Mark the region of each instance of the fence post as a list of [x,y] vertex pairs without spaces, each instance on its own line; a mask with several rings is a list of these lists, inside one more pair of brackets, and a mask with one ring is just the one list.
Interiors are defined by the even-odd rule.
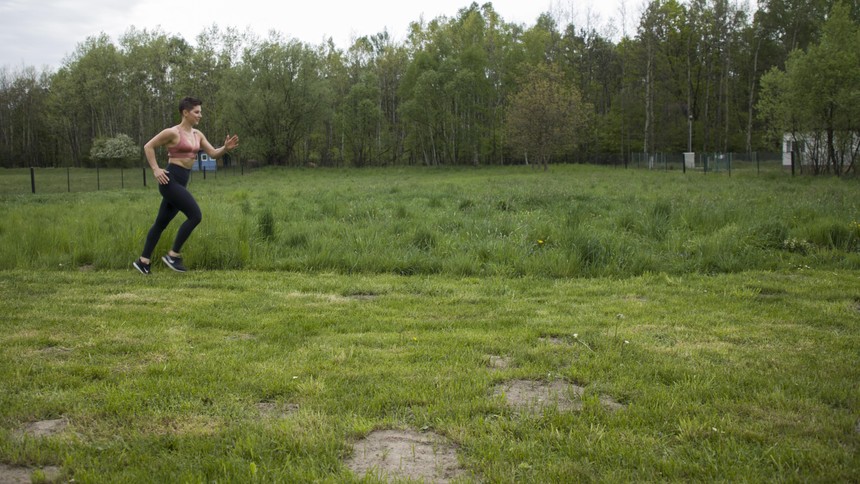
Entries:
[[70,167],[67,167],[67,189],[70,194]]
[[203,172],[204,180],[206,180],[206,170],[207,172],[205,165],[202,170]]
[[143,186],[145,187],[147,186],[146,169],[145,167],[142,167],[143,181]]
[[31,185],[31,189],[33,194],[37,193],[36,192],[35,183],[35,177],[34,168],[30,166]]
[[97,176],[97,191],[101,190],[100,189],[100,171],[99,166],[100,165],[96,164]]

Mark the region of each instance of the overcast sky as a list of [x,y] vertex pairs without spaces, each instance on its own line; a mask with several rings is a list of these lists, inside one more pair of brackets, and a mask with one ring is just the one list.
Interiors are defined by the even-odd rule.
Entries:
[[[263,38],[273,29],[288,37],[317,45],[330,36],[341,49],[348,47],[351,39],[387,30],[394,40],[401,41],[405,39],[409,23],[423,18],[428,21],[440,16],[454,17],[460,9],[469,6],[471,0],[424,0],[417,2],[401,0],[307,0],[299,2],[288,2],[275,0],[204,0],[0,0],[0,67],[18,70],[24,66],[56,70],[77,45],[89,37],[105,33],[115,42],[130,27],[152,30],[159,27],[166,33],[180,35],[193,44],[196,36],[209,26],[247,28]],[[550,11],[563,12],[578,26],[583,25],[589,13],[599,15],[597,25],[609,24],[610,18],[619,19],[619,5],[623,0],[496,0],[491,3],[505,21],[531,26],[542,12]],[[634,5],[642,0],[625,0],[630,17]]]

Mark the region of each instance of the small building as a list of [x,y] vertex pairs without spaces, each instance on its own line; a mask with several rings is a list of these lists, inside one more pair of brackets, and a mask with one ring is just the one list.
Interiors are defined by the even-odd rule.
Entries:
[[[824,165],[827,158],[825,136],[823,132],[817,133],[784,133],[782,145],[782,166],[791,168],[792,162],[792,156],[796,156],[795,165]],[[837,158],[848,160],[853,159],[860,150],[860,137],[853,133],[850,139],[842,135],[840,143],[838,139],[835,148]]]
[[192,166],[192,171],[205,171],[209,172],[217,170],[217,160],[208,156],[203,150],[197,152],[196,163]]

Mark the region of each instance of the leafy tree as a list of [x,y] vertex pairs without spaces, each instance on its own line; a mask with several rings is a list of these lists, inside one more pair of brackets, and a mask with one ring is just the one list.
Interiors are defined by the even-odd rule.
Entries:
[[856,47],[860,42],[860,28],[850,19],[847,5],[836,4],[823,28],[823,34],[820,42],[810,46],[807,52],[796,50],[789,57],[784,71],[774,68],[763,77],[761,99],[759,105],[760,112],[770,125],[772,134],[791,133],[795,140],[806,143],[810,162],[815,173],[825,171],[840,175],[854,169],[860,142],[860,125],[857,115],[860,110],[860,54]]
[[557,68],[549,65],[539,65],[523,80],[521,90],[511,97],[508,108],[506,127],[509,142],[514,149],[528,158],[532,158],[546,170],[551,159],[570,151],[575,146],[578,130],[585,124],[585,117],[590,107],[584,106],[577,89],[565,81]]
[[344,119],[343,125],[347,150],[351,155],[353,165],[359,167],[365,166],[372,162],[375,152],[376,139],[379,134],[379,126],[383,116],[379,103],[378,79],[373,74],[366,74],[350,90],[346,98],[342,115]]
[[243,153],[247,156],[258,158],[270,163],[284,164],[297,161],[295,156],[303,141],[309,138],[324,111],[324,85],[321,81],[322,64],[316,52],[297,40],[286,41],[273,32],[266,41],[253,41],[244,50],[241,63],[227,72],[225,81],[220,92],[226,108],[224,115],[229,117],[247,133],[243,138]]
[[50,81],[47,73],[38,73],[34,67],[25,67],[20,71],[11,73],[4,68],[0,72],[0,166],[36,166],[53,165],[56,158],[56,143],[51,142],[56,136],[50,118],[44,115],[50,102]]
[[[837,69],[825,79],[816,79],[813,73],[829,72],[851,60],[839,47],[858,45],[854,37],[822,28],[836,0],[761,0],[755,13],[731,0],[649,0],[640,16],[636,35],[615,41],[587,20],[580,28],[543,13],[532,26],[506,23],[489,4],[472,3],[452,16],[411,23],[408,39],[398,43],[385,32],[358,38],[345,52],[329,41],[315,47],[284,38],[275,31],[262,41],[252,33],[211,27],[200,33],[194,46],[175,34],[131,28],[115,43],[103,34],[80,43],[55,74],[28,68],[18,72],[0,71],[0,162],[5,166],[79,164],[88,159],[94,140],[128,133],[138,146],[160,129],[176,122],[176,101],[188,94],[205,100],[202,129],[211,136],[236,131],[242,133],[242,156],[272,163],[354,163],[358,165],[409,163],[506,163],[521,140],[510,140],[509,103],[526,89],[527,74],[548,64],[579,93],[591,121],[576,131],[576,141],[550,156],[570,160],[593,160],[633,151],[686,150],[688,118],[692,114],[697,151],[761,149],[761,119],[782,119],[792,130],[818,133],[822,169],[845,172],[853,161],[838,159],[853,136],[852,68]],[[858,28],[860,2],[847,4],[843,31]],[[774,65],[783,70],[781,79],[776,72],[759,79]],[[814,91],[832,96],[808,101]],[[788,54],[794,49],[808,49],[808,54]],[[519,158],[525,153],[519,146],[513,154]]]

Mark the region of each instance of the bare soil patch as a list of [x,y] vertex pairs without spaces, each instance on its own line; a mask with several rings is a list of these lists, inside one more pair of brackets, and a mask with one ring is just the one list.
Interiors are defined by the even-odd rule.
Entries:
[[30,484],[32,481],[31,477],[36,470],[40,470],[42,475],[40,481],[57,482],[61,475],[60,467],[50,466],[39,469],[24,467],[16,467],[0,464],[0,483],[7,484]]
[[557,336],[545,336],[538,339],[542,342],[553,345],[562,346],[568,344],[565,340]]
[[534,414],[541,414],[544,408],[555,407],[560,411],[581,410],[582,406],[581,396],[584,392],[584,388],[561,380],[556,380],[551,382],[527,380],[513,380],[496,385],[493,396],[503,396],[509,406]]
[[[503,396],[508,405],[518,410],[537,415],[542,415],[544,409],[553,407],[561,412],[582,410],[583,404],[582,397],[585,392],[585,388],[562,380],[555,380],[550,382],[530,380],[513,380],[496,385],[493,396]],[[618,410],[625,407],[610,397],[601,395],[599,399],[602,406],[608,410]]]
[[262,417],[269,418],[284,418],[298,411],[299,409],[299,404],[289,403],[285,404],[273,402],[260,402],[255,405]]
[[28,423],[23,430],[23,434],[35,437],[46,437],[58,434],[64,431],[68,425],[68,421],[64,418],[47,420]]
[[436,483],[447,483],[466,472],[459,465],[455,446],[439,435],[431,432],[423,433],[407,430],[383,430],[373,432],[354,446],[353,454],[346,462],[347,467],[360,478],[368,474],[376,476],[387,481],[408,479]]
[[71,353],[73,350],[70,348],[59,346],[49,346],[38,351],[44,355],[61,355]]
[[506,369],[511,367],[512,361],[509,357],[493,355],[488,355],[488,361],[489,367],[493,370],[499,370]]

